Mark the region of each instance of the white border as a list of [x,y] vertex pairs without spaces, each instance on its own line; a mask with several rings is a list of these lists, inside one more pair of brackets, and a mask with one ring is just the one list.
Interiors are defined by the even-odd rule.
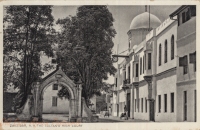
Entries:
[[[197,95],[197,121],[199,122],[183,122],[171,123],[151,122],[147,122],[149,123],[144,122],[136,123],[138,122],[124,123],[81,123],[82,127],[72,127],[73,124],[71,124],[71,127],[27,127],[10,127],[10,123],[3,123],[3,71],[2,72],[3,64],[3,5],[25,5],[23,4],[30,5],[83,5],[197,5],[197,15],[196,22],[197,26],[196,33],[196,48],[199,48],[199,35],[199,29],[200,31],[199,24],[200,23],[199,16],[200,11],[199,4],[200,6],[200,1],[195,1],[183,0],[185,1],[177,0],[166,1],[162,0],[158,1],[153,0],[149,1],[143,0],[129,0],[125,1],[115,0],[95,0],[77,0],[71,1],[73,0],[64,1],[60,0],[56,1],[49,0],[31,1],[23,0],[25,1],[1,1],[0,6],[0,21],[1,19],[0,33],[1,45],[0,50],[1,58],[0,56],[1,73],[0,73],[2,78],[0,84],[2,87],[0,87],[1,92],[0,105],[1,105],[0,110],[1,123],[0,124],[0,129],[27,129],[54,129],[75,129],[79,130],[82,129],[87,130],[91,129],[92,130],[96,129],[107,130],[144,130],[148,129],[151,130],[200,130],[200,120],[199,116],[200,114],[198,110],[200,110],[200,103],[199,101],[200,97],[200,93],[198,89],[198,84],[199,84],[198,80],[196,80],[197,84],[196,83]],[[198,79],[199,73],[199,67],[198,69],[199,61],[198,63],[199,56],[197,56],[197,74],[196,79]],[[30,123],[23,123],[29,126]],[[51,123],[42,123],[45,124],[53,124]],[[34,122],[30,124],[33,126]],[[199,54],[198,51],[197,54]],[[37,123],[34,124],[37,125]],[[14,124],[16,123],[11,123]],[[57,123],[52,123],[55,124]]]

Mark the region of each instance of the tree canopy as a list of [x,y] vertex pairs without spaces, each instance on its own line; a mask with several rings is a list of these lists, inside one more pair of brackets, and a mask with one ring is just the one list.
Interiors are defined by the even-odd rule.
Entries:
[[4,88],[8,83],[13,82],[17,86],[18,86],[20,90],[18,94],[15,99],[14,104],[17,109],[23,106],[27,98],[27,96],[30,92],[32,82],[39,80],[43,74],[42,68],[40,60],[41,52],[50,57],[53,56],[53,51],[52,44],[55,43],[53,37],[55,34],[55,30],[53,29],[53,25],[54,19],[52,15],[52,6],[19,6],[6,6],[5,9],[6,13],[5,13],[3,21],[4,25],[3,45],[4,45],[3,51],[4,55]]
[[[108,80],[108,74],[113,75],[116,71],[115,67],[114,67],[111,59],[112,49],[114,45],[112,40],[116,33],[115,29],[113,28],[113,24],[114,20],[112,15],[108,10],[107,6],[80,6],[77,10],[77,14],[74,16],[70,16],[63,19],[58,19],[57,23],[61,28],[61,29],[58,35],[58,49],[57,53],[58,57],[58,61],[63,61],[59,62],[63,69],[69,77],[73,78],[76,83],[80,78],[83,84],[82,94],[86,101],[95,95],[100,95],[101,88],[103,85],[103,80]],[[64,92],[64,89],[59,90]]]

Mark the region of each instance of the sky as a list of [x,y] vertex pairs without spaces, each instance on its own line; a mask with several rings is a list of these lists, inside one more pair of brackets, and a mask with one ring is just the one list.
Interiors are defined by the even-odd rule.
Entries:
[[[111,12],[115,21],[114,22],[114,27],[117,33],[114,39],[113,38],[114,45],[113,49],[113,53],[117,53],[117,46],[119,43],[118,52],[119,53],[128,49],[128,37],[127,33],[129,30],[130,24],[134,17],[144,12],[145,12],[145,6],[135,6],[131,5],[123,6],[114,6],[110,5],[112,6],[108,6],[109,11]],[[171,13],[181,6],[182,5],[167,5],[163,6],[157,5],[155,6],[151,5],[150,8],[150,13],[151,13],[158,17],[160,20],[162,22],[168,18]],[[55,21],[60,18],[64,18],[70,15],[74,16],[75,14],[76,16],[76,11],[79,6],[54,6],[52,11],[54,11],[52,13],[55,19]],[[114,83],[114,78],[113,76],[109,76],[108,80],[105,82],[112,84]],[[120,58],[118,62],[122,61],[124,59]],[[118,63],[114,63],[115,68],[116,67]]]

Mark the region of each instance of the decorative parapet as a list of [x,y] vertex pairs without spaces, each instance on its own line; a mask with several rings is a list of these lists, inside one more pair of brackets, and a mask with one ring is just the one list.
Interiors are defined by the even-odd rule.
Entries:
[[[170,18],[166,19],[163,23],[162,22],[160,26],[156,28],[156,37],[158,35],[170,25],[174,22],[176,21],[174,20],[172,20]],[[177,15],[176,17],[173,18],[176,19]]]
[[149,41],[152,37],[153,39],[153,37],[155,34],[155,29],[151,30],[146,36],[146,41]]

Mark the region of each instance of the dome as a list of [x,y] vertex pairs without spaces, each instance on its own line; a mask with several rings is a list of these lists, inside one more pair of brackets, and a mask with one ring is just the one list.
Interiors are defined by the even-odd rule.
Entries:
[[[137,15],[132,21],[130,25],[130,30],[133,29],[145,28],[149,28],[149,14],[148,12],[144,12],[144,13]],[[153,29],[154,28],[158,27],[161,23],[161,20],[160,22],[159,18],[152,14],[150,14],[150,25]]]

